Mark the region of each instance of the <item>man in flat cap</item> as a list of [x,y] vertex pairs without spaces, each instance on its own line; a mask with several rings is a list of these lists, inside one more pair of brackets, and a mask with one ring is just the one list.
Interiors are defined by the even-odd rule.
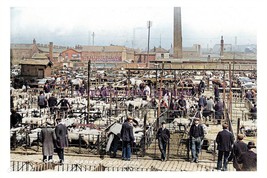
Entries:
[[256,147],[254,142],[248,142],[247,148],[248,148],[247,152],[241,154],[240,158],[238,159],[238,163],[243,165],[242,166],[241,171],[257,171],[257,154],[253,151],[254,147],[255,149]]
[[170,133],[169,131],[166,127],[166,123],[164,121],[160,124],[162,125],[160,129],[159,127],[158,133],[157,131],[156,138],[158,139],[158,143],[161,154],[161,161],[166,161],[166,148],[167,144],[169,141],[170,137]]
[[[216,140],[218,153],[217,168],[218,170],[227,171],[228,159],[230,155],[231,149],[232,151],[232,146],[234,142],[234,137],[232,133],[228,130],[228,126],[225,122],[222,126],[223,128],[223,130],[218,133],[216,137]],[[222,161],[223,158],[223,163]],[[222,166],[223,164],[223,168]]]
[[120,134],[121,134],[122,144],[122,160],[125,160],[130,161],[131,155],[131,145],[132,145],[134,141],[133,126],[132,121],[133,123],[133,118],[130,116],[128,116],[126,121],[122,124],[122,128]]
[[64,148],[67,147],[68,147],[68,132],[67,128],[60,118],[60,119],[57,120],[58,123],[55,128],[56,144],[56,150],[60,161],[59,163],[63,164],[64,162]]
[[237,141],[234,143],[233,148],[233,165],[236,170],[237,171],[241,171],[241,168],[242,164],[238,164],[237,160],[238,160],[242,153],[246,152],[247,150],[247,144],[243,141],[244,135],[242,134],[238,134],[237,137]]
[[192,158],[191,162],[195,162],[198,163],[198,156],[201,150],[202,141],[204,138],[204,131],[203,126],[199,123],[200,119],[197,117],[196,117],[193,122],[194,122],[190,128],[189,133],[190,144],[191,148]]

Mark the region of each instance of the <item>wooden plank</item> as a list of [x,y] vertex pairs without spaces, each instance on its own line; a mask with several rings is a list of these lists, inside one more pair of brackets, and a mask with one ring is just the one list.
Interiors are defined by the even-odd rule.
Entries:
[[179,163],[177,167],[177,171],[181,171],[182,165],[183,167],[183,162],[181,161],[179,161]]
[[147,168],[151,168],[152,164],[153,164],[154,160],[148,160],[147,167]]
[[140,161],[142,169],[143,168],[149,168],[149,164],[150,165],[152,161],[150,160],[143,160],[141,161]]
[[185,162],[181,162],[181,163],[182,164],[180,169],[182,172],[185,168]]
[[166,162],[164,162],[160,161],[159,169],[162,170],[163,170],[163,166],[164,166]]
[[153,160],[154,165],[152,166],[154,167],[158,169],[159,169],[159,168],[161,161],[157,160]]
[[193,169],[194,164],[192,163],[190,163],[189,170],[192,171]]
[[167,170],[165,171],[170,170],[171,165],[170,162],[171,161],[166,161],[168,162],[165,162],[165,164],[163,168],[163,170]]
[[193,164],[192,172],[193,171],[200,171],[200,167],[203,165],[197,164]]
[[197,171],[202,171],[202,169],[203,165],[197,165]]
[[180,161],[174,161],[171,168],[172,171],[175,171],[177,166],[179,162]]
[[190,165],[191,163],[190,162],[186,162],[185,166],[185,170],[188,171],[190,171]]

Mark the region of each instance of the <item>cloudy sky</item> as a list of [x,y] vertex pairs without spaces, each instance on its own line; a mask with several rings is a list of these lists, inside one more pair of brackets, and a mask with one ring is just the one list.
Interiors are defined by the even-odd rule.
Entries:
[[[94,3],[75,5],[67,3],[63,5],[53,3],[53,6],[47,4],[28,6],[14,6],[10,8],[10,23],[11,43],[31,43],[33,38],[37,39],[37,43],[43,43],[47,44],[51,41],[58,45],[73,46],[77,44],[84,45],[92,45],[94,40],[94,45],[108,45],[112,44],[145,49],[147,46],[147,20],[152,21],[151,34],[151,47],[160,45],[168,50],[173,42],[173,6],[180,6],[182,13],[182,27],[183,45],[188,47],[194,44],[201,44],[203,48],[211,47],[215,44],[220,43],[220,36],[223,35],[226,43],[235,43],[235,37],[237,37],[237,44],[257,44],[257,6],[253,4],[249,5],[242,2],[238,4],[228,3],[221,4],[211,3],[199,3],[199,1],[190,4],[165,3],[169,1],[155,1],[155,3],[133,3],[127,4],[123,3],[119,5],[97,3],[93,1]],[[95,35],[93,41],[93,31]]]

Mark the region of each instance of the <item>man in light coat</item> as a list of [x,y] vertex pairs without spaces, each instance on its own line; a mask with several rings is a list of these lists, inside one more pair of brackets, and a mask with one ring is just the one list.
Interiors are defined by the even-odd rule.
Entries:
[[54,130],[55,129],[51,128],[51,123],[47,122],[46,121],[46,126],[43,127],[41,131],[40,138],[42,142],[42,150],[43,158],[43,162],[52,161],[53,157],[54,149],[54,138],[55,140]]

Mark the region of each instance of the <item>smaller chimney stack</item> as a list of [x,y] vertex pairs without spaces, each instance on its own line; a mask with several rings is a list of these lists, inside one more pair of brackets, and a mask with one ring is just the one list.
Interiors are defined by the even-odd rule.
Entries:
[[220,58],[222,58],[224,53],[224,43],[223,36],[221,36],[221,40],[220,49]]
[[50,42],[49,45],[49,57],[52,62],[53,59],[53,42]]

